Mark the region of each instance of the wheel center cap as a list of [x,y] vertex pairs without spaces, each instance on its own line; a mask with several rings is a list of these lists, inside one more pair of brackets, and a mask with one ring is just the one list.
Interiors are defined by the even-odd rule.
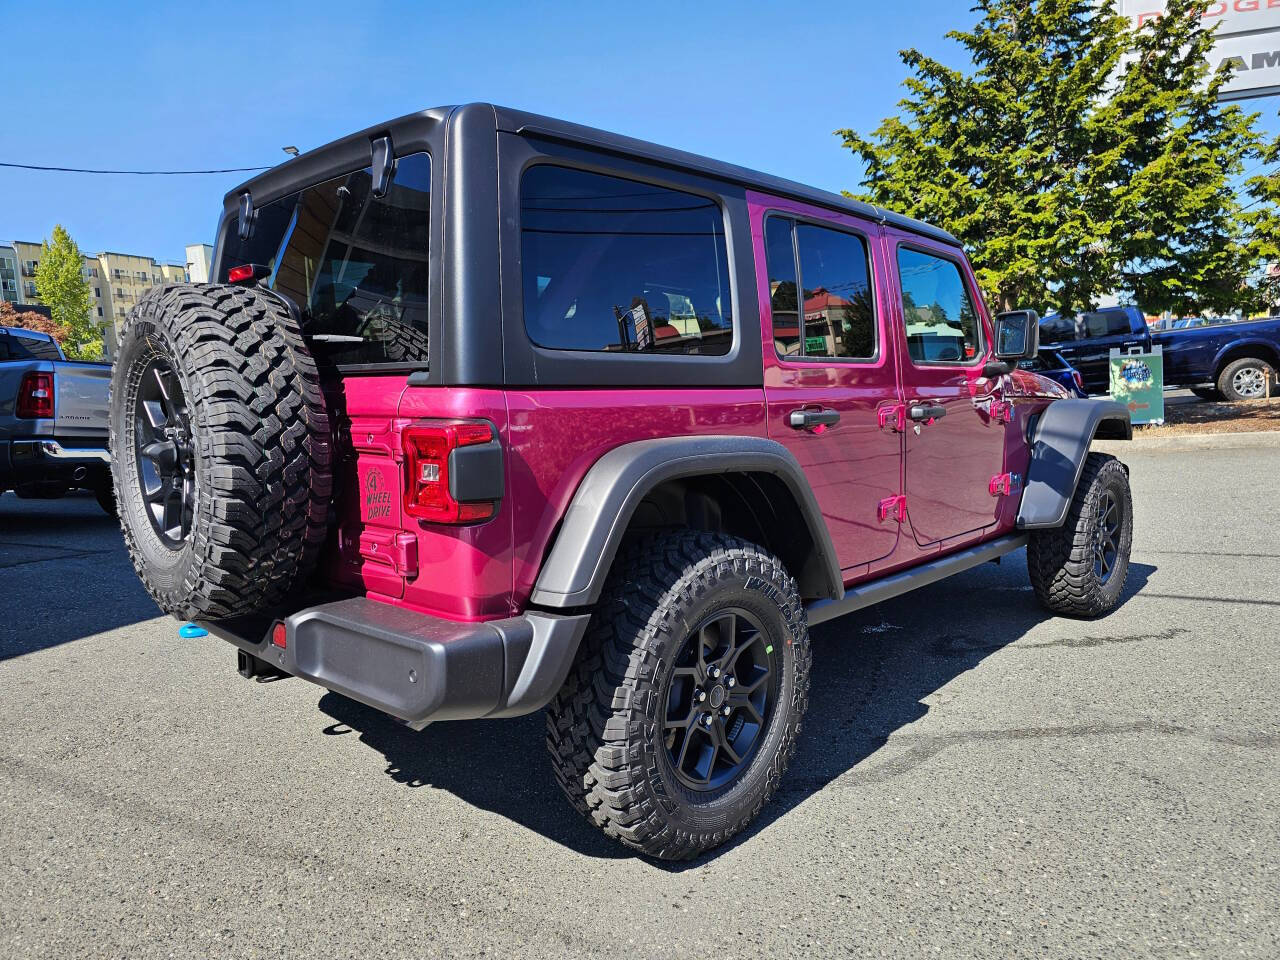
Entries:
[[709,702],[712,708],[719,708],[725,702],[726,696],[725,688],[721,685],[716,685],[709,693]]

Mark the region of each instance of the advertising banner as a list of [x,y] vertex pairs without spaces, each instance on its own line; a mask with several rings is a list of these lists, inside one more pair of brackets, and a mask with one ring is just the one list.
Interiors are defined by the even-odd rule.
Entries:
[[[1227,100],[1270,95],[1280,92],[1280,0],[1205,0],[1203,16],[1207,26],[1217,26],[1215,46],[1210,56],[1210,66],[1215,69],[1224,63],[1231,67],[1234,75],[1224,88],[1221,99]],[[1118,10],[1137,28],[1164,14],[1165,0],[1118,0]]]
[[1148,424],[1160,424],[1164,423],[1163,372],[1162,347],[1155,344],[1150,352],[1143,352],[1139,347],[1127,352],[1112,348],[1110,352],[1109,362],[1110,374],[1110,395],[1112,399],[1124,404],[1130,410],[1131,422],[1135,425]]

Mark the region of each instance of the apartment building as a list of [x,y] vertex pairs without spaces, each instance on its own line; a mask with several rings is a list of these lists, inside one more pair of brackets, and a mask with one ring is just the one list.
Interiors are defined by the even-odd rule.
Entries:
[[21,302],[19,291],[20,273],[17,254],[11,245],[0,244],[0,299],[16,304]]
[[208,244],[193,244],[185,246],[187,274],[190,282],[197,283],[209,282],[210,277],[213,251],[213,247]]
[[[188,277],[186,264],[157,262],[151,257],[107,251],[91,256],[85,256],[82,271],[89,288],[90,318],[102,328],[105,356],[110,359],[114,354],[116,339],[116,321],[126,313],[150,287],[171,282],[185,282]],[[0,290],[5,298],[16,304],[43,304],[36,291],[35,276],[41,254],[41,244],[14,240],[10,246],[0,246]],[[12,260],[13,297],[6,282],[6,262]]]

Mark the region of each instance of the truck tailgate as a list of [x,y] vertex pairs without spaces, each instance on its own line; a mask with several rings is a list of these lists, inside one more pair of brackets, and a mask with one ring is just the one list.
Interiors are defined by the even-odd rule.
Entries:
[[112,366],[108,364],[63,361],[54,363],[56,400],[54,423],[54,435],[66,438],[83,437],[104,438],[108,421],[108,393]]

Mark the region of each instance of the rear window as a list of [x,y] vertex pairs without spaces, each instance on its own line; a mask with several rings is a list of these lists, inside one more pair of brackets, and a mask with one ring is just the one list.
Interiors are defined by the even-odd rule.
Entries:
[[1083,326],[1086,338],[1098,338],[1110,336],[1122,336],[1127,335],[1132,331],[1128,315],[1122,311],[1097,311],[1083,314]]
[[1040,329],[1040,342],[1049,344],[1073,341],[1077,338],[1076,322],[1074,317],[1069,318],[1055,315],[1042,319]]
[[232,266],[254,263],[270,267],[268,286],[290,297],[303,311],[305,331],[320,356],[339,364],[426,364],[428,357],[427,297],[429,266],[430,157],[425,152],[398,158],[393,180],[384,198],[373,197],[370,168],[312,186],[260,207],[252,238],[240,241],[233,223],[226,236],[219,266],[223,282]]
[[[57,361],[62,360],[55,341],[38,337],[24,335],[20,333],[12,333],[7,336],[8,348],[8,355],[5,359],[22,360],[48,360]],[[4,341],[6,337],[0,336],[0,341]]]
[[723,214],[716,202],[706,197],[605,175],[544,164],[532,167],[523,175],[521,189],[521,241],[524,319],[528,335],[538,346],[554,349],[684,355],[725,355],[732,346],[733,318]]

